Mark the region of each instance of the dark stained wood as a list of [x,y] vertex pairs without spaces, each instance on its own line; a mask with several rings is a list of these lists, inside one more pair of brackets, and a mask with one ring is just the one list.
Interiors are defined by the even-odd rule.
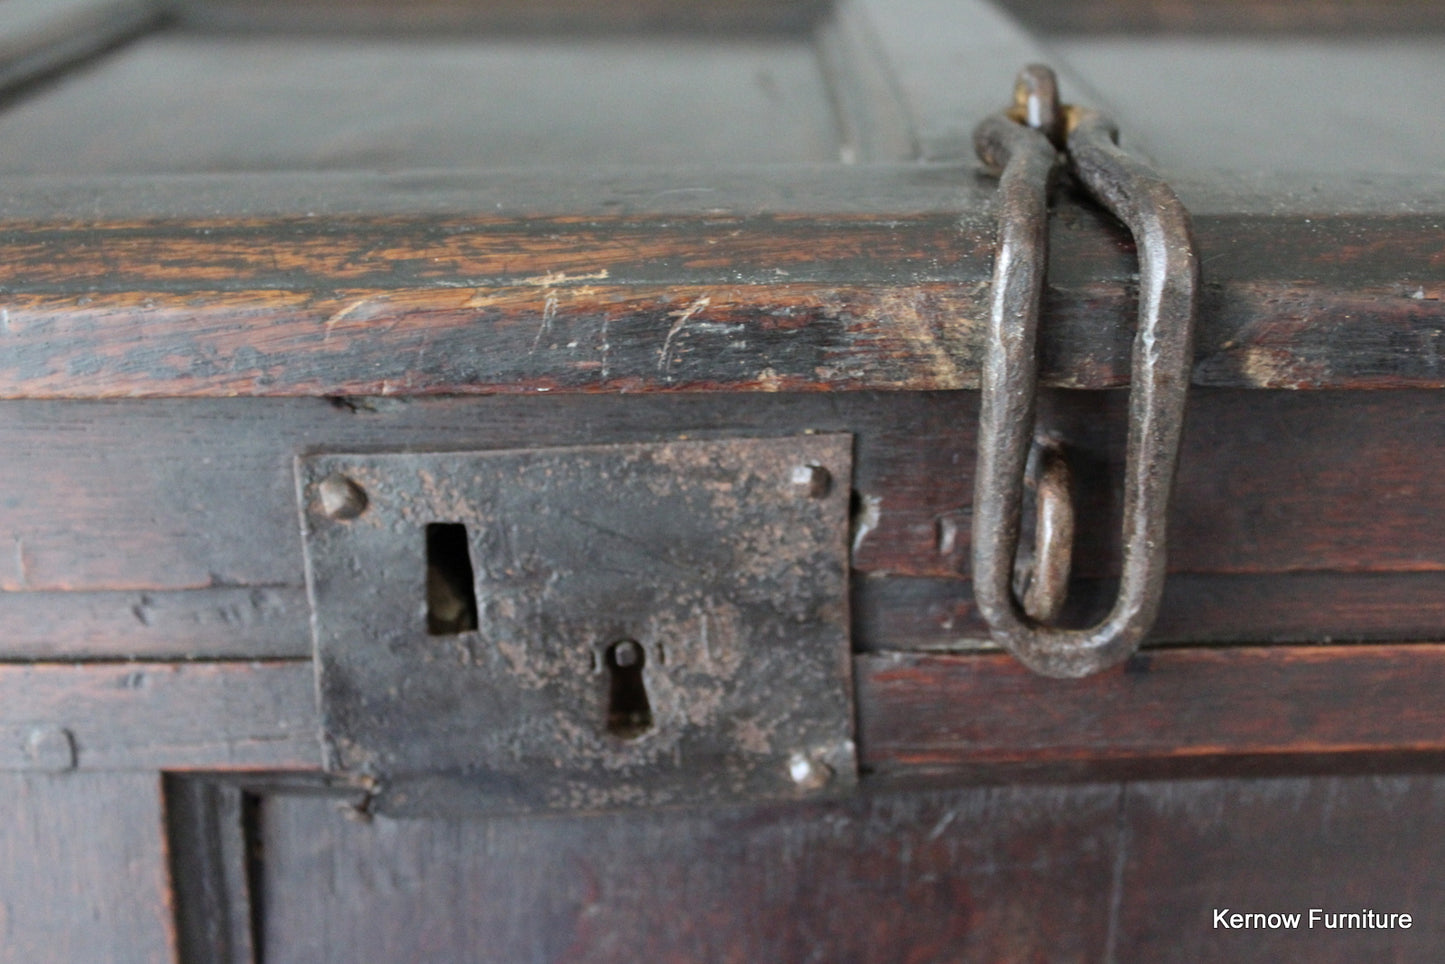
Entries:
[[[1445,816],[1445,777],[1377,777],[1344,779],[1158,782],[1126,786],[1120,839],[1117,916],[1111,960],[1189,964],[1202,961],[1271,962],[1290,960],[1349,963],[1370,960],[1421,961],[1434,959],[1445,938],[1445,886],[1437,869],[1445,864],[1445,842],[1438,831]],[[1326,929],[1322,920],[1309,928],[1309,908],[1335,913],[1411,914],[1409,929]],[[1233,912],[1302,914],[1299,929],[1229,930],[1213,926],[1214,910],[1228,907]]]
[[302,451],[467,450],[598,443],[654,441],[660,438],[791,435],[810,430],[858,433],[856,487],[868,494],[888,491],[891,477],[936,465],[946,472],[918,474],[896,513],[891,498],[878,537],[907,536],[932,556],[936,539],[930,492],[948,506],[965,499],[970,479],[953,468],[965,456],[945,448],[925,452],[897,430],[905,424],[929,439],[948,432],[970,400],[964,395],[860,395],[844,397],[781,394],[738,398],[696,395],[657,400],[612,397],[461,400],[319,399],[45,403],[16,402],[0,406],[0,440],[12,456],[0,461],[0,490],[13,494],[0,505],[0,529],[9,564],[0,568],[0,586],[13,591],[214,589],[302,586],[303,570],[292,461]]
[[169,906],[159,776],[153,773],[48,775],[0,773],[0,793],[5,801],[5,818],[0,824],[0,955],[9,962],[106,961],[118,964],[170,964],[174,959],[175,940]]
[[254,834],[254,801],[240,786],[217,779],[170,777],[165,782],[165,813],[177,938],[181,962],[202,961],[217,964],[256,964],[254,935],[259,920],[253,910],[251,896],[256,861],[261,857]]
[[[570,162],[818,157],[814,166],[579,174],[525,140],[493,139],[429,92],[387,112],[384,97],[407,89],[406,57],[302,63],[320,91],[282,103],[289,76],[250,56],[286,45],[171,36],[53,86],[28,85],[0,117],[0,167],[37,177],[0,176],[0,771],[8,821],[0,825],[0,957],[33,960],[575,960],[1099,961],[1429,958],[1442,941],[1439,825],[1445,810],[1445,644],[1151,650],[1103,678],[1041,681],[998,653],[927,655],[885,650],[977,646],[967,583],[975,395],[981,331],[993,254],[993,183],[975,174],[967,130],[1005,100],[1012,70],[1038,46],[979,3],[855,0],[829,20],[820,4],[733,0],[713,7],[626,0],[614,12],[627,28],[723,27],[743,57],[783,52],[811,107],[768,130],[640,106],[655,76],[630,74],[632,128],[594,109],[618,89],[595,82],[574,115],[522,109],[488,83],[451,85],[464,106],[508,109],[518,131],[552,119],[577,135]],[[306,452],[489,448],[812,432],[855,433],[858,718],[864,792],[834,802],[481,822],[367,820],[356,795],[322,779],[291,460]],[[1172,576],[1156,642],[1438,638],[1445,623],[1445,492],[1439,392],[1243,392],[1237,388],[1445,388],[1441,180],[1299,182],[1289,190],[1187,175],[1178,183],[1198,222],[1205,287],[1191,417],[1172,527]],[[1043,351],[1047,426],[1063,435],[1080,479],[1077,618],[1109,597],[1122,460],[1123,393],[1072,391],[1126,383],[1136,266],[1123,231],[1066,192],[1055,216]],[[1279,902],[1417,912],[1420,929],[1327,942],[1233,941],[1208,926],[1215,902],[1272,911]],[[328,8],[224,0],[192,5],[192,24],[279,17],[294,25],[381,30],[402,11],[353,0]],[[136,88],[109,82],[164,48],[214,93],[196,113],[106,107]],[[527,172],[112,178],[117,158],[134,170],[496,162],[528,164]],[[670,64],[719,107],[744,90],[769,118],[794,85],[745,71],[713,86],[674,34]],[[575,0],[498,0],[465,25],[591,30]],[[1198,776],[1206,765],[1285,769],[1281,763],[1372,778],[1097,784],[1106,773]],[[79,91],[91,114],[43,143],[12,126]],[[0,77],[32,78],[97,41],[11,62],[0,27]],[[236,124],[256,92],[298,117],[292,130]],[[452,0],[421,0],[404,14],[445,30],[466,23]],[[345,76],[360,124],[321,124]],[[694,132],[655,150],[636,131],[684,129]],[[853,171],[827,159],[851,160],[930,159]],[[1148,145],[1150,130],[1123,116],[1127,138]],[[1379,776],[1396,763],[1431,776]]]
[[[991,185],[962,177],[939,185],[959,204],[957,213],[842,216],[728,214],[724,196],[717,212],[690,217],[507,218],[368,217],[48,224],[31,220],[0,225],[0,281],[7,289],[1,317],[0,397],[57,397],[575,392],[944,389],[976,387],[992,255]],[[1445,319],[1438,269],[1445,261],[1436,214],[1313,216],[1203,213],[1195,218],[1204,277],[1195,381],[1233,387],[1344,388],[1445,385],[1438,333]],[[1075,387],[1116,387],[1128,381],[1133,258],[1126,236],[1094,211],[1064,205],[1053,232],[1049,298],[1040,349],[1046,383]]]
[[[0,461],[1,588],[11,591],[146,591],[204,589],[226,592],[161,600],[161,608],[180,607],[161,635],[179,642],[190,630],[183,612],[260,588],[301,587],[303,578],[291,459],[304,451],[464,450],[830,431],[856,434],[854,487],[861,505],[876,503],[876,521],[856,537],[853,563],[857,572],[957,579],[967,573],[976,396],[970,393],[783,394],[399,400],[239,399],[8,403],[0,408],[0,444],[11,456]],[[1434,572],[1445,570],[1445,521],[1434,507],[1445,502],[1445,474],[1439,467],[1442,399],[1432,392],[1310,393],[1196,391],[1189,409],[1170,531],[1170,566],[1175,573]],[[1080,529],[1075,567],[1082,577],[1107,576],[1116,562],[1116,489],[1122,476],[1124,393],[1064,392],[1046,397],[1049,422],[1064,438],[1079,486]],[[113,605],[97,596],[17,637],[21,653],[85,654],[88,607]],[[261,653],[261,638],[282,639],[296,611],[287,604],[286,614],[228,628],[202,616],[215,639],[192,654]],[[1385,622],[1390,606],[1341,615],[1340,625],[1313,623],[1322,634],[1414,636],[1420,621]],[[139,597],[113,611],[123,626],[110,655],[162,651],[170,645],[125,612]],[[20,613],[48,607],[47,600],[0,600]],[[1182,631],[1200,639],[1224,638],[1207,622]],[[44,642],[68,625],[78,634],[73,642]],[[281,642],[273,655],[293,654],[296,643]],[[1292,590],[1242,589],[1277,597]],[[1225,626],[1238,619],[1215,607]]]
[[[871,778],[927,777],[976,771],[979,765],[1234,756],[1309,756],[1445,752],[1445,644],[1148,650],[1121,669],[1082,681],[1053,681],[1034,676],[1004,654],[866,654],[855,657],[861,768]],[[52,734],[68,730],[80,770],[318,770],[321,764],[311,662],[256,662],[9,665],[0,667],[0,769],[63,770]]]
[[[309,607],[302,586],[172,591],[0,593],[0,616],[7,628],[2,651],[5,659],[305,659],[312,655]],[[1445,628],[1445,572],[1280,572],[1276,574],[1201,574],[1178,572],[1170,577],[1150,643],[1291,643],[1440,638]],[[853,584],[853,643],[856,650],[961,650],[987,646],[988,631],[975,612],[967,579],[860,573]],[[1110,580],[1084,580],[1073,585],[1074,616],[1096,610],[1114,594]]]
[[911,768],[945,768],[986,762],[1108,759],[1263,753],[1290,754],[1403,750],[1439,751],[1445,742],[1445,645],[1420,644],[1358,647],[1275,647],[1146,651],[1119,668],[1084,680],[1058,681],[1035,676],[1007,655],[959,655],[880,654],[857,657],[860,757],[879,775]]
[[[1445,639],[1445,571],[1384,573],[1294,572],[1272,574],[1267,578],[1246,574],[1173,573],[1168,577],[1159,616],[1145,643],[1280,643],[1345,642],[1400,639],[1433,640]],[[856,577],[852,585],[853,641],[856,650],[972,650],[992,647],[987,627],[975,610],[970,584],[962,579],[876,575]],[[1116,584],[1111,580],[1077,580],[1072,586],[1065,624],[1083,623],[1112,601]]]
[[317,769],[321,762],[311,665],[307,662],[204,663],[0,664],[0,770],[64,769],[54,748],[68,736],[75,766],[80,770],[241,769]]
[[0,592],[0,623],[6,627],[0,650],[7,660],[45,660],[94,658],[185,659],[310,658],[309,606],[301,586],[199,589],[153,592]]
[[383,961],[722,961],[975,961],[1074,962],[1097,961],[1105,943],[1119,795],[1116,787],[996,789],[944,793],[868,795],[843,803],[534,820],[357,822],[342,815],[335,800],[280,795],[263,801],[265,959],[269,962]]
[[[1429,960],[1442,939],[1439,823],[1445,811],[1445,779],[1434,775],[1227,779],[973,788],[871,794],[841,803],[528,821],[355,821],[335,799],[267,793],[258,814],[263,845],[267,960],[345,961],[355,948],[378,960],[586,960],[1109,961]],[[1410,929],[1341,932],[1307,927],[1309,908],[1412,914]],[[1304,914],[1300,930],[1228,932],[1212,926],[1215,909]]]

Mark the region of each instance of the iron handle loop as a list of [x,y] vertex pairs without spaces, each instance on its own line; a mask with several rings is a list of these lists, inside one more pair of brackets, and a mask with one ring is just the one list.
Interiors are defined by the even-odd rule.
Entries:
[[[1035,672],[1054,677],[1081,677],[1126,660],[1136,650],[1157,615],[1165,573],[1167,507],[1174,477],[1191,366],[1198,269],[1188,214],[1170,187],[1146,165],[1117,147],[1115,125],[1097,112],[1058,105],[1053,74],[1046,67],[1030,66],[1019,75],[1014,107],[984,120],[975,131],[975,145],[985,164],[999,169],[999,237],[984,363],[974,507],[973,579],[977,604],[994,640]],[[1035,426],[1037,375],[1036,339],[1047,252],[1048,195],[1063,162],[1062,149],[1076,179],[1132,232],[1139,257],[1139,321],[1133,345],[1124,489],[1121,580],[1112,609],[1101,623],[1086,629],[1056,629],[1030,613],[1013,590],[1014,562],[1018,552],[1024,471]]]

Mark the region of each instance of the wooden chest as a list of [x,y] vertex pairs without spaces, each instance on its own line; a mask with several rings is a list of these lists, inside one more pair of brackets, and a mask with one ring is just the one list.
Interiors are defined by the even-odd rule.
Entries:
[[[1445,446],[1445,180],[1441,174],[1439,5],[1158,4],[990,5],[959,0],[732,0],[718,4],[517,2],[0,0],[0,787],[0,961],[1125,961],[1433,959],[1445,938]],[[1132,156],[1151,155],[1191,215],[1198,284],[1186,413],[1168,516],[1137,538],[1168,553],[1162,599],[1139,652],[1078,679],[1038,675],[1001,648],[974,595],[981,379],[989,376],[1000,219],[999,179],[974,157],[973,129],[1006,105],[1019,67],[1055,63],[1065,99],[1109,109]],[[1069,467],[1073,534],[1060,625],[1084,628],[1110,612],[1126,550],[1134,362],[1144,249],[1075,176],[1052,192],[1038,344],[1037,432]]]

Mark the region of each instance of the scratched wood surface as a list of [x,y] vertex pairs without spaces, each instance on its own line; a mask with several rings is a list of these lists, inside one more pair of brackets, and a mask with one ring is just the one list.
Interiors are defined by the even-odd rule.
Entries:
[[[468,219],[417,216],[48,224],[31,220],[0,224],[0,284],[5,285],[0,395],[7,398],[211,395],[433,394],[450,393],[949,389],[977,387],[994,236],[988,183],[942,185],[960,202],[954,213],[851,216],[711,213],[695,217]],[[1441,387],[1442,376],[1439,213],[1316,216],[1199,214],[1195,221],[1205,274],[1194,377],[1196,384],[1256,388]],[[1055,229],[1040,360],[1046,384],[1098,388],[1128,384],[1133,260],[1126,234],[1086,208],[1065,208]]]
[[[883,652],[978,647],[967,584],[973,421],[980,335],[993,248],[992,187],[968,158],[967,132],[1038,46],[979,4],[859,0],[851,22],[808,2],[772,9],[737,0],[712,19],[731,50],[702,53],[694,37],[488,48],[493,69],[523,49],[553,57],[546,82],[506,96],[460,36],[424,79],[358,2],[365,57],[348,61],[330,39],[261,37],[264,30],[327,27],[313,11],[193,9],[190,33],[137,43],[52,84],[52,73],[139,28],[146,5],[67,2],[90,19],[76,46],[50,33],[0,52],[0,447],[0,618],[0,768],[11,819],[0,830],[0,958],[145,961],[264,954],[268,960],[455,959],[481,945],[501,960],[772,959],[1248,960],[1259,944],[1222,943],[1202,918],[1212,900],[1387,901],[1422,918],[1437,907],[1439,777],[1041,785],[1040,773],[1096,780],[1107,766],[1184,768],[1217,759],[1324,768],[1436,765],[1445,753],[1445,664],[1439,644],[1154,650],[1106,676],[1075,684],[1035,680],[999,654]],[[503,447],[808,431],[854,431],[860,758],[878,790],[845,802],[531,822],[358,822],[320,788],[276,789],[315,776],[320,757],[290,460],[301,451]],[[1358,178],[1292,185],[1183,176],[1206,267],[1200,345],[1160,642],[1439,638],[1442,554],[1439,403],[1430,392],[1238,392],[1210,388],[1442,388],[1441,180]],[[1114,388],[1126,382],[1135,264],[1127,237],[1098,213],[1066,197],[1055,218],[1043,372],[1059,388]],[[1084,512],[1075,616],[1108,598],[1120,457],[1121,393],[1058,391],[1044,407],[1074,446]],[[1434,922],[1378,941],[1267,945],[1257,959],[1427,956],[1441,941]],[[580,7],[562,0],[535,11],[500,2],[493,25],[578,29]],[[679,6],[636,0],[620,11],[628,27],[676,28]],[[566,163],[650,159],[673,168],[556,176]],[[548,143],[474,136],[477,129],[529,131],[542,116],[558,125]],[[228,772],[223,793],[197,775],[160,796],[159,771]],[[349,175],[334,168],[402,167],[419,160],[451,170]],[[646,108],[661,70],[672,107]],[[484,163],[527,164],[529,171],[463,172]],[[333,172],[254,177],[280,166]],[[217,36],[251,17],[247,40]]]

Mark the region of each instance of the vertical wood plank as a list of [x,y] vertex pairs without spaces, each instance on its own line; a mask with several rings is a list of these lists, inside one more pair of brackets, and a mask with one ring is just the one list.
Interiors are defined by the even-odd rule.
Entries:
[[5,819],[0,821],[0,959],[16,962],[112,962],[116,964],[164,964],[175,960],[159,777],[154,774],[76,773],[55,775],[0,773],[0,796],[5,802]]
[[177,777],[166,780],[166,798],[177,937],[183,961],[213,964],[255,964],[253,933],[255,928],[250,889],[252,874],[251,798],[237,784],[213,779]]

